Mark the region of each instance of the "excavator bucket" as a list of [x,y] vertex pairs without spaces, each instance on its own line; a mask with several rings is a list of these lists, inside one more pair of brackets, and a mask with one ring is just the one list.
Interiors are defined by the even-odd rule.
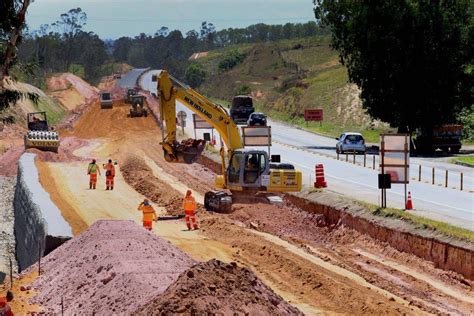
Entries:
[[173,147],[173,151],[174,155],[173,156],[166,153],[165,149],[165,159],[169,162],[182,163],[191,164],[197,161],[204,149],[206,144],[206,140],[192,139],[188,139],[181,141],[181,143],[176,143]]

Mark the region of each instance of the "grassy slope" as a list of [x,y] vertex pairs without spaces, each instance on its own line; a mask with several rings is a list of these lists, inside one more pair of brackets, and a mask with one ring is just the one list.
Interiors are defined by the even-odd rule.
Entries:
[[[338,61],[338,56],[329,46],[329,39],[322,37],[286,40],[273,43],[236,45],[212,51],[205,57],[198,60],[204,67],[208,74],[206,82],[198,89],[204,93],[219,99],[230,100],[236,88],[242,85],[247,85],[252,89],[258,109],[269,114],[273,118],[289,122],[328,136],[338,136],[341,132],[349,130],[363,132],[369,142],[378,142],[378,131],[387,131],[387,126],[378,122],[374,122],[366,115],[361,106],[357,88],[349,84],[346,69]],[[236,49],[247,54],[245,61],[228,72],[222,73],[218,72],[218,65],[229,50]],[[305,108],[324,108],[324,121],[321,127],[319,123],[311,122],[307,128],[302,116]],[[295,84],[282,88],[282,84],[290,80]],[[296,44],[300,44],[302,48],[294,49]]]

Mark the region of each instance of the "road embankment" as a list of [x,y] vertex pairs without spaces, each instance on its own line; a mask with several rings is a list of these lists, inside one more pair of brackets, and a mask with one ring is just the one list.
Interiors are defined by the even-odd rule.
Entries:
[[[362,207],[338,198],[334,193],[324,192],[304,192],[285,195],[285,200],[304,211],[324,215],[327,225],[343,225],[382,242],[385,242],[397,250],[411,254],[431,262],[437,267],[444,270],[450,270],[458,273],[469,279],[474,281],[474,243],[460,240],[446,236],[429,229],[423,229],[408,222],[403,222],[399,219],[390,218],[380,219],[373,215]],[[202,156],[198,162],[216,173],[220,173],[220,165],[215,154],[207,154]]]
[[415,255],[423,259],[433,262],[435,266],[444,270],[450,270],[459,273],[470,280],[474,280],[474,245],[469,242],[447,237],[427,229],[421,229],[398,219],[379,219],[365,211],[361,207],[342,201],[331,203],[332,199],[327,194],[302,192],[297,194],[286,194],[285,200],[305,211],[324,215],[326,222],[330,225],[343,225],[380,241],[385,242],[397,250]]
[[35,163],[35,154],[24,153],[19,160],[18,167],[17,184],[13,201],[15,218],[14,227],[16,242],[16,253],[19,270],[22,271],[37,261],[39,255],[46,255],[74,235],[70,226],[64,219],[60,211],[51,200],[49,195],[43,188],[40,183],[37,169]]

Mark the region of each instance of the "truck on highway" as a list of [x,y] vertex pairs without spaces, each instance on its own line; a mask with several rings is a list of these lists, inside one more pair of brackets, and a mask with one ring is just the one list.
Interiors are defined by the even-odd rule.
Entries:
[[241,95],[233,97],[230,109],[230,115],[232,120],[237,124],[246,124],[250,116],[255,110],[252,97],[247,95]]
[[457,154],[460,150],[462,145],[461,140],[462,133],[463,129],[463,125],[455,124],[448,125],[444,125],[431,129],[418,129],[416,132],[416,137],[414,140],[415,147],[417,152],[422,153],[432,153],[438,150],[442,150],[443,152]]

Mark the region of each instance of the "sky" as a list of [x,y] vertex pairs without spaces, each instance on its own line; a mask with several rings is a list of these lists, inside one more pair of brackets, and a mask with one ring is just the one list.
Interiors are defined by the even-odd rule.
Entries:
[[143,33],[152,35],[164,25],[171,30],[178,29],[184,34],[191,29],[199,30],[202,21],[207,21],[213,23],[217,30],[231,27],[236,28],[258,23],[274,24],[297,23],[303,23],[314,19],[312,0],[138,0],[134,1],[130,0],[36,0],[29,6],[27,20],[30,30],[37,30],[41,24],[50,24],[57,20],[61,14],[79,6],[87,15],[88,19],[85,30],[94,32],[104,39],[114,39],[124,36],[133,36]]

